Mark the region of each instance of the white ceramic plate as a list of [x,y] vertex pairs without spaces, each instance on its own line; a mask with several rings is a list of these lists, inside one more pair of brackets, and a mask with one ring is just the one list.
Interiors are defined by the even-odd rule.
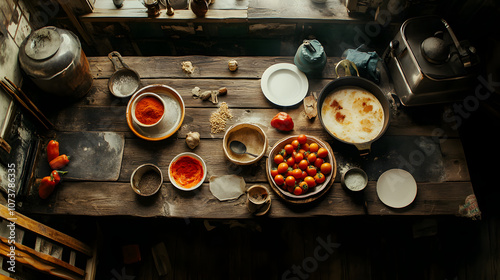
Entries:
[[388,206],[395,208],[402,208],[407,206],[413,202],[417,193],[417,188],[416,181],[410,173],[401,169],[392,169],[383,173],[378,179],[376,187],[377,195],[382,202]]
[[308,90],[308,81],[306,75],[293,64],[287,63],[280,63],[271,66],[264,71],[261,80],[261,88],[266,98],[273,103],[280,106],[292,106],[297,104],[302,101],[307,94]]

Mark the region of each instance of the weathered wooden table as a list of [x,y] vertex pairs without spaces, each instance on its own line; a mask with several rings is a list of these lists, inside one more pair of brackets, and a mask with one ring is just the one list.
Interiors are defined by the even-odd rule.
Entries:
[[[446,106],[432,106],[409,108],[399,106],[391,97],[392,88],[383,74],[381,87],[387,92],[392,105],[390,126],[384,135],[372,145],[372,153],[366,157],[361,157],[354,146],[343,144],[329,136],[317,119],[310,120],[305,116],[302,104],[293,108],[279,108],[267,101],[260,88],[260,77],[267,68],[276,63],[293,63],[293,57],[236,57],[240,68],[234,73],[227,70],[228,57],[189,56],[185,57],[125,57],[125,62],[140,74],[143,85],[164,84],[175,88],[182,96],[186,106],[186,115],[181,128],[172,136],[165,140],[152,142],[141,139],[132,133],[127,124],[125,115],[128,99],[120,100],[110,94],[107,83],[114,70],[112,64],[107,57],[89,57],[91,70],[95,80],[91,92],[85,97],[50,116],[57,129],[56,133],[86,131],[102,132],[113,131],[124,135],[125,140],[122,164],[117,181],[65,180],[56,190],[47,201],[38,198],[36,184],[32,188],[31,193],[23,203],[21,208],[24,213],[100,216],[171,217],[182,218],[253,218],[245,206],[246,197],[242,196],[235,201],[221,202],[213,196],[209,189],[208,180],[197,190],[190,192],[178,191],[164,175],[165,182],[157,195],[149,198],[140,197],[133,192],[129,182],[131,174],[136,167],[144,163],[153,163],[159,166],[166,176],[169,163],[178,153],[190,151],[185,142],[186,133],[197,130],[202,136],[201,144],[193,151],[205,159],[208,167],[208,178],[212,175],[236,174],[244,177],[248,187],[257,183],[269,186],[266,176],[264,159],[252,166],[235,166],[225,158],[222,147],[223,133],[210,134],[209,116],[218,108],[210,102],[192,98],[191,88],[214,89],[227,86],[228,95],[219,98],[219,104],[226,101],[234,117],[228,121],[227,126],[242,122],[253,122],[265,127],[271,146],[278,140],[290,134],[278,131],[270,126],[270,119],[280,111],[288,111],[295,123],[295,129],[291,134],[305,134],[317,136],[330,144],[337,160],[337,176],[332,187],[323,197],[307,205],[294,205],[287,203],[273,193],[271,210],[266,216],[275,218],[288,217],[370,215],[457,215],[467,196],[474,194],[458,132],[445,113]],[[392,168],[402,168],[410,171],[417,181],[418,191],[415,201],[404,209],[393,209],[381,203],[376,193],[376,181],[383,172]],[[350,166],[359,166],[368,172],[370,182],[365,192],[368,213],[363,209],[363,204],[353,199],[340,185],[341,174]],[[326,84],[335,78],[334,67],[339,58],[329,58],[322,78],[309,78],[309,95],[313,92],[319,93]],[[185,74],[181,68],[181,61],[191,61],[195,67],[194,74]]]

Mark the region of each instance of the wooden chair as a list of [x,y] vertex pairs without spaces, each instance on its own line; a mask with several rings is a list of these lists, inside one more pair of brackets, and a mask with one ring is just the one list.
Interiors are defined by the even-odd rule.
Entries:
[[[54,276],[61,279],[71,279],[90,280],[95,278],[97,259],[96,247],[93,248],[76,239],[27,217],[15,211],[11,211],[5,206],[0,204],[0,247],[0,255],[5,259],[2,263],[3,272],[0,272],[0,279],[13,279],[9,277],[17,277],[17,271],[27,269],[31,273],[44,274],[54,280]],[[15,264],[16,274],[11,271],[12,264]],[[34,279],[40,279],[36,275]],[[11,257],[15,254],[14,258]]]

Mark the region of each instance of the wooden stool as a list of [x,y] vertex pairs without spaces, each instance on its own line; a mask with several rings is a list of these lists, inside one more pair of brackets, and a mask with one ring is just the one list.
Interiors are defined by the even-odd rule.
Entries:
[[[16,276],[19,269],[22,266],[28,267],[36,271],[57,277],[63,279],[76,279],[89,280],[95,278],[97,259],[96,247],[92,248],[84,243],[76,239],[27,217],[15,211],[11,211],[5,205],[0,205],[0,215],[1,219],[0,230],[0,255],[4,258],[2,270],[0,273],[0,279],[13,279],[5,276]],[[37,279],[35,275],[33,279]]]

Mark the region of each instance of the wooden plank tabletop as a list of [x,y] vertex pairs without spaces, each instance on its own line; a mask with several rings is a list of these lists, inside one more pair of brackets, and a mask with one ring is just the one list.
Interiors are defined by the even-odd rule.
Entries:
[[[228,95],[220,98],[219,102],[227,102],[234,117],[227,122],[227,127],[240,122],[253,122],[264,128],[271,146],[286,135],[305,134],[317,136],[330,144],[337,160],[338,173],[333,186],[323,197],[308,205],[290,205],[273,192],[271,209],[267,216],[276,218],[285,217],[336,216],[365,215],[362,204],[351,197],[340,185],[340,176],[348,167],[357,166],[367,170],[370,182],[365,192],[369,215],[457,215],[459,206],[464,204],[467,196],[474,194],[461,142],[457,131],[444,115],[446,105],[409,108],[399,106],[391,97],[393,90],[384,72],[380,86],[386,93],[392,104],[390,126],[384,135],[372,145],[372,153],[365,158],[359,156],[354,146],[340,143],[327,134],[318,119],[308,120],[301,104],[292,108],[278,107],[267,101],[260,88],[260,78],[265,69],[276,63],[293,63],[293,57],[236,57],[240,68],[234,73],[227,70],[228,57],[187,56],[183,57],[124,57],[125,62],[141,76],[142,85],[163,84],[173,87],[181,94],[186,106],[186,116],[179,131],[167,139],[156,142],[149,142],[135,136],[127,125],[125,114],[128,99],[122,100],[112,96],[107,87],[108,80],[114,71],[113,66],[107,57],[90,57],[89,61],[94,79],[93,89],[85,97],[48,115],[57,128],[56,134],[60,132],[91,131],[112,131],[125,135],[125,145],[119,180],[111,182],[64,181],[46,201],[38,199],[36,182],[22,206],[23,213],[67,215],[160,217],[191,218],[252,218],[245,205],[246,196],[230,202],[220,202],[210,193],[208,179],[212,175],[236,174],[244,177],[247,187],[258,183],[270,188],[266,177],[264,159],[252,166],[238,166],[229,162],[224,155],[222,148],[223,133],[211,134],[208,117],[218,108],[210,102],[192,98],[191,89],[196,86],[205,89],[216,89],[227,86]],[[199,189],[192,192],[183,192],[175,189],[166,176],[160,192],[151,198],[138,197],[132,190],[129,182],[131,174],[136,167],[144,163],[155,163],[166,175],[169,163],[178,153],[191,151],[185,143],[185,135],[190,131],[198,131],[201,135],[201,143],[194,151],[206,160],[208,172],[207,180]],[[386,206],[378,199],[375,188],[378,177],[385,171],[395,167],[408,168],[417,180],[418,192],[415,200],[408,208],[394,209]],[[309,77],[309,93],[319,93],[324,86],[335,78],[334,67],[339,58],[330,58],[321,77]],[[280,111],[285,111],[292,116],[296,128],[290,133],[279,132],[270,126],[270,119]],[[181,61],[191,61],[196,68],[193,74],[185,74],[181,68]],[[420,143],[429,143],[437,148],[430,149]]]

